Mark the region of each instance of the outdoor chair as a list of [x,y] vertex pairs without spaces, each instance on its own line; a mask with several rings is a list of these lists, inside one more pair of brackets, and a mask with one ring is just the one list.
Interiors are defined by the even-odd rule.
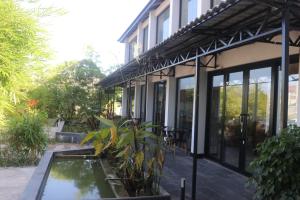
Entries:
[[164,145],[165,146],[167,150],[172,151],[173,151],[174,156],[175,156],[176,144],[176,131],[175,133],[174,128],[171,128],[167,126],[164,126],[162,129],[162,133],[163,137]]

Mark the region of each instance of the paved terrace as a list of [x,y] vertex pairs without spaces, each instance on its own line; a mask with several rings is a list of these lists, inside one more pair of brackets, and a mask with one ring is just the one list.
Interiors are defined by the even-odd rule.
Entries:
[[[253,194],[254,190],[244,187],[247,181],[247,177],[241,175],[207,159],[198,159],[197,194],[197,200],[248,200],[252,199]],[[180,200],[180,181],[182,177],[186,178],[186,200],[191,200],[192,174],[192,157],[188,156],[181,152],[177,150],[175,158],[172,153],[167,153],[166,157],[166,161],[164,171],[164,176],[162,180],[162,185],[172,196],[172,200]]]

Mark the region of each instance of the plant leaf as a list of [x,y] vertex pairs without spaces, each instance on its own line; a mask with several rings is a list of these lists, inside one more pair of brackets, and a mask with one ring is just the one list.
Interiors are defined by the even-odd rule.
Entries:
[[96,141],[93,143],[95,150],[95,156],[98,156],[101,152],[102,154],[103,149],[103,145],[104,146],[102,142],[100,141]]
[[110,127],[115,127],[115,126],[112,120],[109,120],[104,118],[100,116],[101,117],[95,116],[95,118],[96,118],[101,122],[107,126]]
[[90,132],[90,134],[89,132],[81,142],[80,145],[82,145],[86,143],[92,139],[93,139],[95,135],[97,132]]
[[140,169],[142,166],[144,159],[144,153],[141,151],[140,151],[136,153],[135,158],[135,164],[138,169]]

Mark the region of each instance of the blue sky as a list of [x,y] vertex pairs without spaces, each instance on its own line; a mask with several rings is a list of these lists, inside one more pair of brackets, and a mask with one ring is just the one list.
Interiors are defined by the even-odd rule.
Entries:
[[100,54],[103,68],[107,69],[111,66],[116,64],[123,63],[124,59],[124,45],[117,42],[117,40],[147,3],[150,0],[41,0],[42,5],[52,6],[62,8],[66,11],[66,14],[62,16],[50,17],[43,21],[42,25],[49,33],[49,45],[54,52],[54,56],[51,63],[60,63],[69,60],[78,60],[83,58],[85,54],[85,50],[87,46],[91,46]]

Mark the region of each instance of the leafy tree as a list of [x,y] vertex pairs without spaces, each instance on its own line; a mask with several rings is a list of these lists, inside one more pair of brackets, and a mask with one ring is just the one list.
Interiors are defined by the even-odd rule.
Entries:
[[44,81],[43,85],[31,92],[32,98],[40,100],[39,109],[47,111],[50,117],[55,117],[59,114],[68,120],[72,120],[76,119],[89,124],[91,128],[95,128],[95,124],[93,115],[100,113],[100,98],[99,93],[100,87],[96,84],[105,77],[101,72],[100,68],[91,60],[85,58],[84,60],[78,61],[67,62],[59,66],[52,71],[50,77]]
[[0,1],[0,77],[0,125],[2,125],[8,113],[15,111],[15,107],[19,101],[26,98],[26,93],[31,86],[32,81],[35,76],[34,75],[40,68],[45,59],[48,57],[47,50],[45,43],[45,35],[39,26],[37,17],[24,9],[15,1],[11,0],[7,0],[3,1]]

